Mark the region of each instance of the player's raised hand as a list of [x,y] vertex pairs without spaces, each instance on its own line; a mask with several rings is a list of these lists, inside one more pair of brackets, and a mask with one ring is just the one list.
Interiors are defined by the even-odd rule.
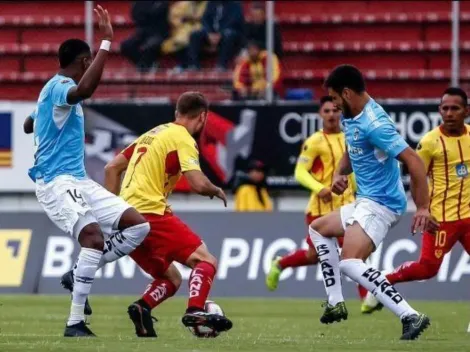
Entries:
[[433,232],[438,229],[439,225],[432,217],[428,209],[426,208],[418,208],[414,216],[411,230],[413,235],[418,232],[423,233],[421,232],[428,231]]
[[348,186],[348,177],[344,175],[339,175],[335,174],[333,178],[332,188],[332,192],[338,195],[340,195],[344,193]]
[[218,188],[217,192],[214,196],[222,200],[224,204],[224,207],[227,207],[227,200],[226,196],[224,192],[221,188]]
[[99,5],[97,5],[97,6],[94,10],[98,17],[98,22],[101,34],[102,34],[102,40],[107,40],[111,41],[113,38],[114,32],[113,34],[113,29],[108,11],[104,9]]

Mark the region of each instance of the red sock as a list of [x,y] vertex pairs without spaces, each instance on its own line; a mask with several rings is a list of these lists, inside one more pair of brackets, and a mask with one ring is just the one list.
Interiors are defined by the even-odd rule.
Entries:
[[364,300],[368,292],[368,290],[363,287],[359,285],[358,286],[357,285],[358,289],[359,296],[361,300]]
[[308,251],[304,249],[300,249],[296,251],[283,257],[279,262],[279,266],[281,269],[285,269],[291,267],[293,268],[303,266],[316,264],[317,260],[314,258],[309,258],[307,257],[307,253]]
[[176,288],[174,284],[170,281],[166,279],[161,278],[157,278],[148,286],[141,299],[148,305],[151,310],[160,304],[168,298],[172,296],[176,293]]
[[440,263],[434,263],[424,262],[418,261],[420,262],[406,262],[397,268],[391,273],[386,276],[390,283],[393,284],[401,282],[413,281],[422,280],[426,280],[431,278],[435,276],[439,271]]
[[190,276],[189,281],[189,292],[188,309],[194,309],[203,310],[212,285],[213,279],[216,273],[216,268],[211,264],[207,262],[199,262],[193,269]]

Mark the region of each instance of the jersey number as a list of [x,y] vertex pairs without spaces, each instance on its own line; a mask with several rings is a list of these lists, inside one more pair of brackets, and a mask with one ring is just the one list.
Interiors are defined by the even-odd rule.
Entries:
[[447,235],[445,231],[439,231],[436,233],[435,240],[435,246],[437,247],[441,247],[441,248],[445,246],[446,240]]
[[136,160],[134,166],[131,176],[127,185],[126,184],[126,188],[128,188],[132,180],[137,166],[147,151],[147,148],[145,147],[141,147],[137,149],[137,154],[139,154],[139,155]]
[[78,200],[83,200],[83,196],[76,190],[78,189],[75,189],[71,190],[67,190],[67,192],[75,203],[77,203]]

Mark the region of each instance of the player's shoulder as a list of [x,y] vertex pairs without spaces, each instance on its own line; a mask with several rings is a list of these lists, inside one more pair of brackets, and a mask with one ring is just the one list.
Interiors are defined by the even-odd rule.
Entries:
[[309,148],[318,144],[324,141],[324,136],[322,131],[320,130],[311,135],[303,142],[303,146]]
[[386,124],[393,124],[393,122],[388,114],[383,107],[371,98],[369,102],[366,105],[364,109],[364,113],[367,119],[363,119],[366,126],[370,128],[375,128],[381,125]]
[[441,136],[441,132],[439,127],[437,127],[427,132],[421,139],[417,147],[417,151],[424,147],[428,149],[432,149],[436,147],[436,146],[439,142]]

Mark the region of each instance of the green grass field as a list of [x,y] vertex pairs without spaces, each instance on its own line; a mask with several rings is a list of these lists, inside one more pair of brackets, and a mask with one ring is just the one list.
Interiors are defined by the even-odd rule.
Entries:
[[313,351],[458,351],[469,350],[469,336],[466,331],[470,316],[467,302],[412,302],[416,308],[425,312],[431,317],[432,325],[419,340],[412,342],[402,342],[398,339],[401,333],[401,324],[391,313],[383,311],[370,316],[362,316],[359,312],[359,301],[350,301],[348,305],[350,316],[348,321],[328,326],[319,323],[319,317],[322,311],[319,301],[310,300],[250,299],[216,299],[234,323],[234,329],[214,339],[197,339],[184,328],[180,321],[186,303],[184,299],[178,298],[166,302],[154,312],[158,319],[157,328],[158,338],[144,340],[135,338],[132,324],[127,316],[127,306],[134,299],[130,297],[117,297],[93,296],[91,300],[94,310],[90,328],[99,336],[95,339],[64,339],[62,335],[68,311],[69,301],[67,296],[0,296],[0,352],[19,351],[81,351],[115,352],[134,351],[190,351],[195,352],[228,351],[264,351],[268,352]]

